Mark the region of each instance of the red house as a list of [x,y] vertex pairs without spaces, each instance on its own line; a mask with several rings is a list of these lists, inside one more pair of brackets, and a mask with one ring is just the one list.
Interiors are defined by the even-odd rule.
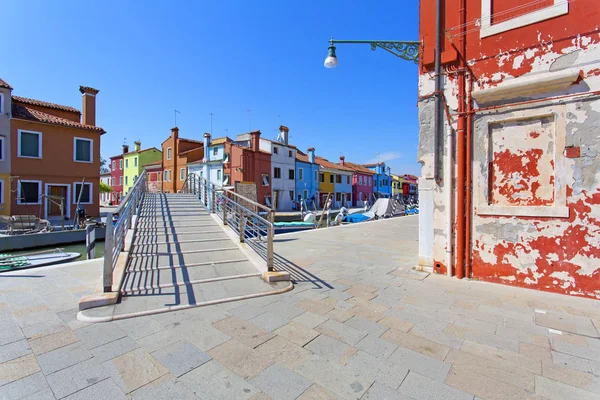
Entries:
[[163,174],[162,159],[157,161],[153,162],[143,165],[144,170],[148,173],[148,191],[155,193],[158,193],[162,191],[162,178]]
[[112,190],[110,194],[111,194],[111,201],[112,205],[119,205],[123,195],[123,155],[128,152],[128,145],[123,145],[123,154],[122,154],[111,157],[110,167],[111,177],[110,185]]
[[352,191],[353,207],[363,207],[366,200],[372,205],[374,203],[373,194],[373,182],[375,171],[369,169],[361,165],[342,160],[343,155],[339,164],[351,169],[353,170],[352,181]]

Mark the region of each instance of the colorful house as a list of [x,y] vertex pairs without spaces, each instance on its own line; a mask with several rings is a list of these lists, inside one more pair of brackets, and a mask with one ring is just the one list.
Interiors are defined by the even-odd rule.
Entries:
[[187,164],[201,160],[204,154],[203,142],[179,137],[179,129],[175,127],[171,129],[171,136],[162,143],[162,156],[163,174],[162,191],[169,193],[177,193],[182,187],[187,178]]
[[306,201],[309,208],[317,207],[319,194],[319,174],[320,166],[315,161],[315,148],[309,148],[306,155],[298,149],[296,152],[296,196],[298,202]]
[[123,154],[128,153],[129,145],[123,145],[123,153],[110,158],[111,183],[110,185],[112,190],[111,195],[111,201],[112,205],[119,205],[121,200],[123,196],[123,171],[124,167],[123,162]]
[[134,144],[134,152],[123,153],[123,161],[124,165],[123,176],[124,180],[123,185],[123,195],[126,196],[130,188],[133,187],[134,183],[144,170],[143,165],[153,162],[162,160],[162,155],[161,151],[154,147],[141,150],[141,142],[137,141]]
[[11,99],[11,94],[12,88],[4,81],[0,78],[0,215],[10,215],[11,202],[10,199],[11,181],[10,177],[11,171],[11,146],[10,121]]
[[212,183],[221,186],[225,186],[229,187],[233,185],[230,172],[225,174],[226,166],[228,170],[230,166],[231,146],[233,140],[228,137],[215,138],[214,141],[209,133],[204,133],[204,145],[203,147],[204,155],[203,159],[188,163],[188,174],[194,173],[199,176],[204,177]]
[[404,178],[398,175],[394,174],[391,175],[392,179],[392,196],[396,198],[397,198],[401,197],[404,193],[403,185],[408,182],[404,179]]
[[367,201],[371,206],[374,202],[373,193],[373,179],[375,172],[361,165],[345,161],[343,165],[353,170],[352,181],[352,191],[353,207],[363,207]]
[[82,97],[82,112],[73,107],[15,96],[11,97],[11,173],[14,183],[11,193],[11,206],[10,211],[12,215],[36,215],[42,218],[60,217],[62,213],[60,206],[45,199],[46,195],[61,197],[65,200],[65,215],[73,218],[78,201],[90,216],[99,216],[100,137],[106,132],[96,125],[96,96],[99,91],[89,87],[79,86]]
[[162,159],[155,161],[142,165],[143,169],[147,172],[148,176],[147,184],[148,186],[148,190],[153,193],[158,193],[162,192],[162,171],[163,173],[162,164]]
[[352,203],[352,179],[353,171],[349,168],[343,165],[333,163],[321,157],[316,156],[315,161],[320,166],[319,179],[319,191],[320,193],[319,206],[325,206],[325,202],[329,193],[331,193],[332,205],[335,209],[343,206],[350,207]]
[[[111,200],[111,192],[103,192],[99,191],[100,202],[100,206],[108,206]],[[105,184],[106,186],[110,188],[111,178],[111,172],[106,172],[108,173],[104,173],[100,174],[100,182]]]
[[376,197],[391,197],[392,193],[392,181],[390,169],[384,162],[374,164],[364,164],[363,166],[373,171],[375,174],[373,178],[373,192]]

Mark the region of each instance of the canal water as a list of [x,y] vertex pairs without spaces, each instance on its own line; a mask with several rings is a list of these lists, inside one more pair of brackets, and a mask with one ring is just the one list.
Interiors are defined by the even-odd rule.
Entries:
[[[34,248],[20,251],[10,251],[6,253],[13,255],[18,255],[35,252],[47,250],[53,250],[57,248],[61,248],[66,252],[77,252],[81,254],[81,256],[73,261],[79,261],[86,260],[86,246],[85,241],[81,243],[76,243]],[[104,241],[96,241],[95,252],[95,258],[100,258],[104,256]]]

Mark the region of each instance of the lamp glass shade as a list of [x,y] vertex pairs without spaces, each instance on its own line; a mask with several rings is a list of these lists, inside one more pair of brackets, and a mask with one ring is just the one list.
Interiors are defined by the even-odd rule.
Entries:
[[338,60],[335,53],[336,47],[332,44],[328,49],[328,55],[325,60],[323,65],[327,68],[335,68],[338,64]]

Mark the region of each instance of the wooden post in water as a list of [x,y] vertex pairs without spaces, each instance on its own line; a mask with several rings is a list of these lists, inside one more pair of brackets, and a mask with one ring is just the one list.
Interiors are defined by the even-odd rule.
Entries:
[[94,259],[95,257],[95,240],[96,242],[95,233],[95,225],[86,225],[86,253],[87,259]]

